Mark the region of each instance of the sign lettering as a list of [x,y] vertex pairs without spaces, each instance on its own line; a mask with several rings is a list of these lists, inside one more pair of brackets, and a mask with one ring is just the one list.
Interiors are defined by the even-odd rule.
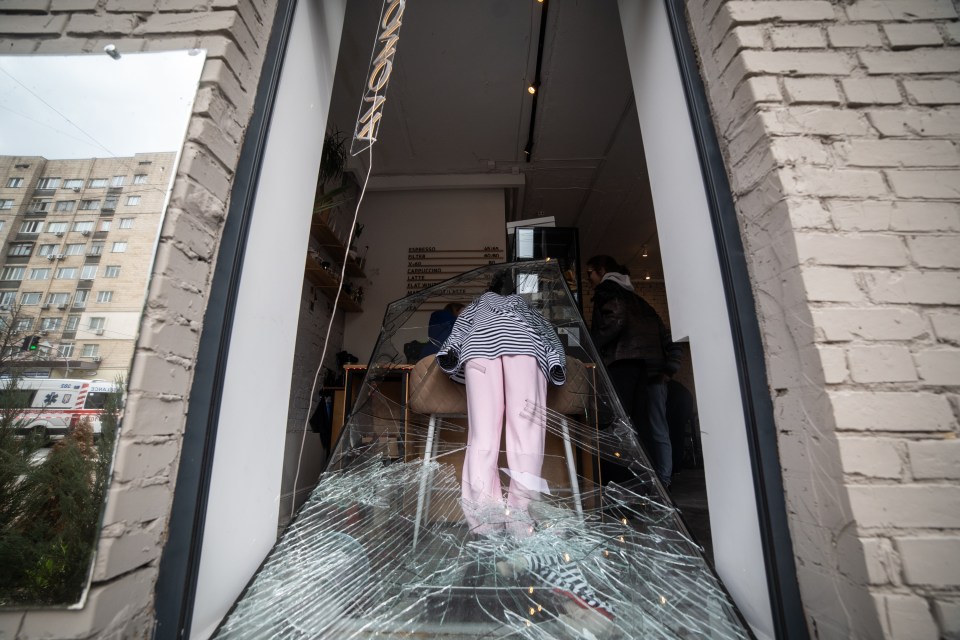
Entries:
[[399,32],[405,7],[405,0],[385,0],[381,13],[380,24],[380,32],[374,45],[374,51],[381,47],[371,61],[368,73],[351,147],[351,154],[356,155],[369,148],[376,142],[384,104],[386,100],[385,92],[392,72],[394,57],[399,39]]

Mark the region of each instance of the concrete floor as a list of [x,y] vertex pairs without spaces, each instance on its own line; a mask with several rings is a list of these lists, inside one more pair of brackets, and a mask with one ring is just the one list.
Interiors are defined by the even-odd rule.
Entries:
[[704,549],[704,554],[708,562],[713,566],[713,555],[704,472],[703,468],[685,468],[673,476],[670,492],[673,501],[680,510],[682,518],[693,537]]

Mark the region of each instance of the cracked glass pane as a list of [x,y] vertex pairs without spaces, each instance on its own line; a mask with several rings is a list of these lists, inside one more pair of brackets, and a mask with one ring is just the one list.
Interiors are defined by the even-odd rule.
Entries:
[[[217,639],[417,637],[461,638],[749,638],[732,602],[689,534],[650,465],[595,350],[561,272],[554,261],[485,266],[390,304],[367,373],[324,475],[217,632]],[[508,378],[521,369],[503,365],[505,410],[494,400],[481,404],[504,427],[499,447],[473,434],[467,474],[463,469],[470,430],[465,389],[440,368],[446,347],[456,342],[457,326],[448,345],[436,326],[450,303],[469,304],[487,291],[499,273],[526,304],[508,311],[524,319],[543,317],[555,330],[564,350],[563,385],[547,383],[545,399],[526,378]],[[466,366],[467,385],[490,373],[489,361]],[[511,429],[545,433],[528,447],[511,435]],[[473,472],[479,460],[490,469],[487,475]],[[474,317],[469,305],[460,317]]]

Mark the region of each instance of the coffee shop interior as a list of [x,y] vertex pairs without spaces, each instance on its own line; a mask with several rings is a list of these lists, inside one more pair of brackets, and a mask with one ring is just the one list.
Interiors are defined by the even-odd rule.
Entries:
[[[661,252],[685,252],[682,242],[662,242],[657,225],[675,213],[656,206],[649,166],[659,161],[654,149],[645,148],[637,95],[617,2],[486,2],[347,2],[307,250],[285,449],[278,542],[218,630],[215,637],[359,637],[401,630],[455,637],[669,637],[710,632],[711,637],[749,638],[747,626],[716,573],[704,456],[693,364],[699,344],[669,313],[680,292],[672,290]],[[533,482],[514,472],[503,450],[498,465],[503,486],[538,486],[530,506],[512,511],[510,502],[476,521],[464,515],[460,485],[468,428],[463,391],[435,365],[431,318],[454,303],[469,305],[502,270],[500,263],[511,263],[506,279],[556,330],[566,353],[566,383],[548,391],[542,474]],[[683,359],[672,380],[671,433],[674,473],[669,489],[657,477],[589,337],[593,295],[586,261],[604,253],[628,268],[634,289],[672,329]],[[355,139],[372,61],[382,50],[390,9],[403,14],[373,143]]]

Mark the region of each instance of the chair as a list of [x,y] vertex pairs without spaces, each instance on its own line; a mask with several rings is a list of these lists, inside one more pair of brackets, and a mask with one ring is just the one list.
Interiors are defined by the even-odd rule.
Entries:
[[[438,418],[465,417],[467,413],[467,400],[465,386],[453,382],[435,362],[435,355],[430,355],[417,362],[409,376],[409,390],[408,409],[416,413],[429,415],[429,420],[424,452],[424,463],[434,459],[439,437]],[[547,408],[560,416],[561,434],[563,439],[570,484],[578,517],[583,518],[580,490],[567,419],[567,415],[582,415],[587,413],[592,387],[586,366],[579,360],[567,356],[567,379],[563,386],[549,385],[547,396]],[[420,477],[414,533],[414,548],[418,541],[421,520],[427,518],[429,511],[429,495],[427,489],[432,472],[425,466]]]

